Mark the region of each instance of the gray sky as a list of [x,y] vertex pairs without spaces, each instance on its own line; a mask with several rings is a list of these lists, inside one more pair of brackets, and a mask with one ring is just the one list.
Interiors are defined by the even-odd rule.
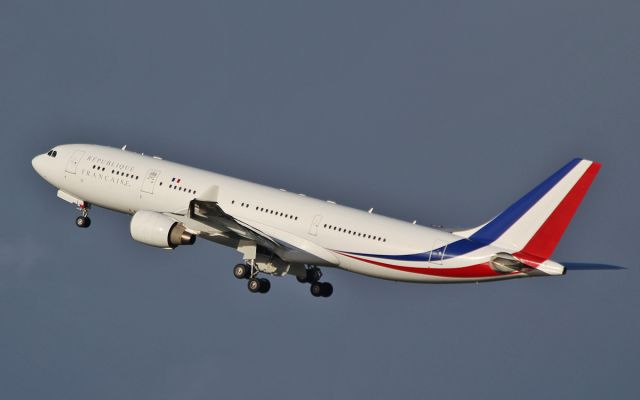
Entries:
[[[638,284],[640,81],[640,2],[634,1],[465,1],[367,2],[73,1],[0,1],[0,130],[3,140],[0,162],[5,178],[0,204],[5,225],[0,234],[0,390],[6,399],[152,399],[271,398],[485,398],[500,399],[581,398],[639,398],[637,381],[640,330]],[[604,167],[554,256],[559,261],[600,262],[628,267],[623,271],[573,272],[562,278],[533,279],[476,285],[417,285],[382,281],[333,270],[324,271],[336,290],[329,301],[315,299],[294,279],[273,279],[269,295],[253,295],[230,273],[240,254],[205,242],[170,253],[146,247],[130,240],[126,216],[95,209],[92,228],[82,232],[73,225],[76,212],[31,170],[30,159],[54,144],[86,142],[120,146],[244,178],[408,220],[456,226],[474,226],[490,218],[573,157],[582,156],[602,161]]]

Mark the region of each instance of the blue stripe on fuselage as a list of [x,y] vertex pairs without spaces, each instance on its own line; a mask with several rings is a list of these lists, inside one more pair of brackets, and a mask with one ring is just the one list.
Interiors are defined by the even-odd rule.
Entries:
[[379,258],[384,259],[404,261],[429,261],[430,252],[420,253],[405,255],[385,255],[364,253],[344,252],[353,255],[359,256]]
[[462,239],[445,246],[422,253],[418,253],[405,255],[388,255],[364,253],[344,252],[352,255],[378,258],[382,259],[402,261],[425,262],[430,260],[430,255],[432,252],[438,254],[439,259],[443,253],[445,254],[444,259],[447,259],[466,254],[485,246],[484,244],[473,242],[467,239]]

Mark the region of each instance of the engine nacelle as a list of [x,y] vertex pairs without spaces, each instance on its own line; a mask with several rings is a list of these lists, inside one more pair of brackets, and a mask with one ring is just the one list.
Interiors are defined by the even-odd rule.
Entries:
[[137,241],[151,246],[168,249],[172,249],[180,245],[193,245],[196,239],[196,235],[189,233],[184,225],[163,214],[150,211],[138,211],[133,215],[130,225],[130,230],[132,238]]

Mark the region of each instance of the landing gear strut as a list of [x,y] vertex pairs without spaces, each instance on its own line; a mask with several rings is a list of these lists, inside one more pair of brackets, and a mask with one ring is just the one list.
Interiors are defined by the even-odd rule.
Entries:
[[91,220],[88,216],[88,207],[84,206],[81,206],[80,211],[81,209],[82,215],[77,217],[75,221],[76,226],[80,228],[88,228],[91,224]]

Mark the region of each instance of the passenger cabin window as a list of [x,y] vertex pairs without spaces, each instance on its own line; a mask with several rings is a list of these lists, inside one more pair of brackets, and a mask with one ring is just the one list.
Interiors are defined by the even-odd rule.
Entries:
[[[264,213],[297,221],[299,217],[282,211],[270,209],[263,207],[259,206],[255,206],[255,210],[260,212],[264,212]],[[239,206],[245,208],[250,208],[252,203],[245,202],[240,201]],[[236,200],[234,199],[230,201],[232,205],[236,204]],[[195,195],[195,190],[193,192]]]
[[388,240],[381,236],[365,233],[354,231],[356,230],[351,230],[347,228],[333,225],[329,224],[324,224],[323,227],[324,228],[331,231],[331,230],[346,234],[376,241],[386,242]]

